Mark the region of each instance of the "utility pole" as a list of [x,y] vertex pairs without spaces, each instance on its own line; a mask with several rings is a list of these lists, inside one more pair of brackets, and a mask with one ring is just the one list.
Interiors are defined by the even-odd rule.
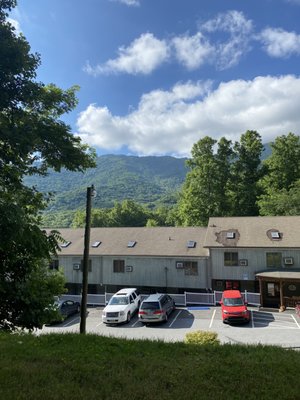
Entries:
[[82,277],[82,293],[81,308],[80,331],[81,335],[86,333],[86,321],[87,305],[88,279],[89,257],[90,236],[91,220],[91,211],[92,197],[95,197],[96,193],[93,184],[91,187],[87,187],[86,202],[86,221],[85,225],[84,246],[83,268]]

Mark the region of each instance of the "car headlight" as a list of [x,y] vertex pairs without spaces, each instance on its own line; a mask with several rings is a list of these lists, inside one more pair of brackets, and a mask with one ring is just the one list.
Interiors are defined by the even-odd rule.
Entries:
[[225,310],[223,312],[224,314],[228,314],[229,312]]
[[120,316],[124,316],[125,314],[124,310],[123,312],[122,310],[120,313]]
[[104,310],[102,313],[103,318],[104,317],[106,316],[106,312]]
[[249,311],[245,310],[244,309],[243,314],[247,314],[248,312]]

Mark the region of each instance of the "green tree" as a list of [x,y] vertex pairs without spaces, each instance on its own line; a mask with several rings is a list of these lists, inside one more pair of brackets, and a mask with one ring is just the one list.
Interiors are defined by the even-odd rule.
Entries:
[[187,226],[196,225],[205,226],[210,216],[220,216],[228,213],[228,204],[226,198],[226,190],[230,174],[230,163],[232,155],[231,142],[223,138],[219,141],[217,153],[214,153],[214,148],[217,143],[217,141],[209,137],[205,137],[194,144],[192,151],[192,157],[187,163],[191,169],[187,174],[186,180],[183,186],[178,206],[178,223]]
[[266,191],[274,191],[284,189],[289,190],[292,185],[300,178],[300,136],[291,133],[277,137],[271,145],[272,152],[270,157],[264,161],[264,165],[267,169],[267,173],[261,180],[262,188]]
[[47,200],[33,188],[24,187],[23,180],[25,175],[37,174],[45,175],[49,166],[58,172],[63,167],[73,171],[80,171],[94,165],[94,153],[76,137],[72,135],[71,130],[60,118],[63,114],[72,110],[77,102],[75,95],[76,87],[64,91],[52,84],[46,85],[36,81],[36,70],[40,63],[39,54],[30,54],[30,46],[23,35],[17,35],[11,24],[7,22],[7,14],[17,3],[13,0],[0,0],[0,216],[0,266],[0,328],[14,329],[16,327],[32,329],[41,325],[45,320],[45,304],[53,301],[53,295],[62,290],[61,280],[47,271],[47,265],[53,253],[58,250],[59,235],[55,232],[48,234],[39,228],[41,220],[40,213],[46,206]]
[[258,202],[260,210],[260,215],[268,216],[289,215],[300,215],[300,180],[297,180],[293,186],[291,186],[289,190],[285,189],[282,189],[278,191],[269,191],[267,195],[263,195]]
[[259,214],[256,202],[260,192],[259,184],[258,183],[264,172],[261,163],[261,155],[263,150],[263,146],[261,140],[261,136],[255,131],[248,131],[241,136],[240,142],[236,142],[234,146],[234,160],[231,169],[231,177],[228,194],[232,209],[232,215],[243,216],[254,216]]
[[258,201],[258,205],[260,210],[261,215],[298,215],[300,206],[299,190],[300,172],[300,137],[292,133],[277,137],[271,145],[272,151],[271,155],[264,163],[267,173],[259,182],[263,192]]
[[115,206],[111,209],[110,216],[112,222],[112,226],[127,227],[135,227],[133,226],[139,227],[146,226],[147,221],[149,217],[149,213],[140,205],[136,203],[132,200],[125,200],[121,203],[115,203]]

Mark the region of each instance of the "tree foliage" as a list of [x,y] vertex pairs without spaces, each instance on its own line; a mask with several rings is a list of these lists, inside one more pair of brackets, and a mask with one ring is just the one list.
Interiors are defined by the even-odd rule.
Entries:
[[258,180],[262,174],[260,157],[263,149],[260,136],[256,131],[247,131],[241,138],[240,142],[234,144],[225,138],[221,138],[218,142],[210,137],[205,137],[197,142],[192,149],[192,159],[187,162],[191,169],[187,176],[182,190],[178,208],[178,222],[183,225],[195,225],[206,226],[209,217],[216,216],[245,215],[258,215],[256,203],[258,192]]
[[263,192],[258,201],[258,205],[260,210],[261,215],[299,215],[300,211],[300,137],[292,133],[277,137],[271,145],[272,153],[270,157],[263,162],[266,169],[266,173],[262,178],[259,183]]
[[[173,221],[172,208],[163,207],[153,210],[151,210],[131,200],[127,199],[120,203],[116,202],[113,208],[103,209],[92,208],[91,217],[91,227],[132,227],[155,226],[173,226]],[[72,227],[76,228],[85,226],[86,213],[82,210],[77,210],[74,216]]]
[[39,228],[40,213],[46,206],[46,199],[32,187],[26,187],[23,183],[24,176],[34,174],[44,175],[49,167],[59,172],[62,167],[75,171],[81,171],[93,165],[94,152],[81,142],[79,138],[72,135],[71,130],[60,118],[64,113],[72,110],[77,102],[75,95],[76,86],[65,91],[52,84],[46,85],[36,81],[36,70],[40,63],[40,55],[30,53],[30,47],[24,36],[16,34],[15,30],[7,20],[7,14],[17,3],[13,0],[0,0],[0,213],[1,217],[0,222],[0,295],[1,299],[0,310],[0,327],[12,329],[16,327],[32,329],[41,325],[45,316],[45,304],[49,304],[57,292],[62,290],[62,280],[47,271],[47,264],[52,254],[58,249],[57,242],[59,235],[55,232],[49,235]]
[[241,136],[240,142],[236,142],[234,146],[234,160],[231,166],[231,174],[229,184],[229,191],[228,195],[232,210],[231,214],[239,216],[254,216],[258,215],[257,198],[260,195],[258,181],[263,175],[263,171],[261,161],[261,156],[263,149],[260,135],[255,131],[248,131]]

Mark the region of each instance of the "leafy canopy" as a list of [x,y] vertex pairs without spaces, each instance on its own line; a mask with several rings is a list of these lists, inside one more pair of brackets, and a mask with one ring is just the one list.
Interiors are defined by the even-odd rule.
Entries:
[[8,12],[17,5],[15,0],[0,0],[0,216],[0,267],[0,328],[13,329],[17,327],[32,329],[45,322],[45,306],[53,300],[53,296],[63,292],[63,280],[61,276],[49,272],[47,267],[51,256],[58,248],[59,235],[56,231],[49,235],[39,228],[41,210],[45,208],[47,203],[44,197],[33,188],[24,186],[23,181],[25,175],[37,174],[44,175],[49,167],[59,172],[63,167],[72,171],[81,171],[94,165],[94,151],[73,135],[69,126],[60,119],[63,114],[72,110],[77,102],[75,95],[78,86],[63,90],[53,84],[47,85],[36,81],[36,70],[40,63],[40,55],[30,53],[30,45],[22,34],[18,35],[13,27],[7,20]]

